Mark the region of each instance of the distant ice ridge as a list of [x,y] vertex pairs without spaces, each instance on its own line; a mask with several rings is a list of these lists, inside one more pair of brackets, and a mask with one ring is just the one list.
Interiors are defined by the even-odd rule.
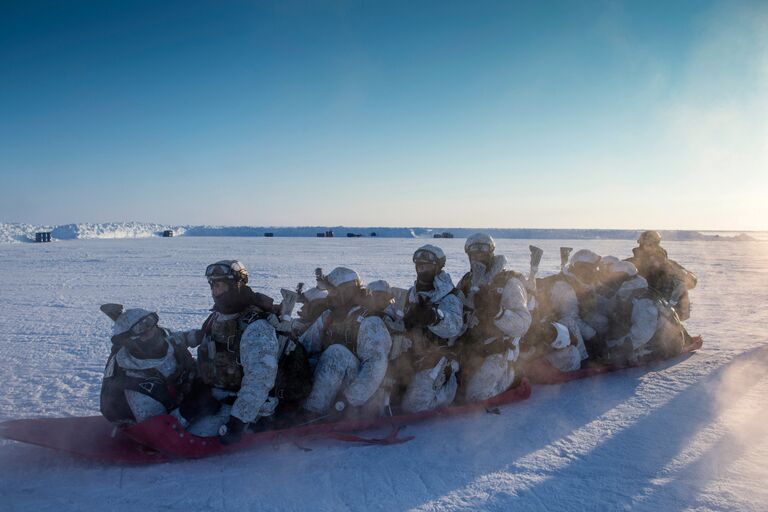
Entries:
[[0,243],[13,243],[34,241],[35,234],[37,231],[50,230],[50,228],[21,223],[0,223]]
[[93,223],[76,224],[68,224],[55,227],[52,231],[52,237],[59,240],[78,239],[84,239],[143,238],[162,235],[163,231],[168,230],[174,231],[174,235],[184,234],[185,228],[173,227],[152,223],[130,222],[116,222],[112,223],[92,224]]
[[93,239],[142,238],[157,236],[161,236],[163,231],[172,230],[175,236],[182,235],[187,230],[183,227],[167,226],[153,223],[131,222],[114,222],[110,223],[91,223],[69,224],[56,226],[34,225],[22,223],[0,223],[0,243],[13,243],[34,242],[36,232],[51,232],[52,240]]
[[[163,231],[170,230],[177,236],[206,236],[261,237],[268,233],[276,237],[314,237],[318,234],[332,231],[335,237],[345,237],[349,236],[393,238],[418,238],[429,239],[448,232],[460,240],[480,230],[500,239],[530,239],[585,240],[601,239],[618,240],[635,240],[642,230],[568,229],[495,228],[491,229],[477,228],[374,227],[316,226],[292,227],[221,226],[176,226],[139,222],[114,222],[109,223],[86,223],[46,226],[21,223],[0,223],[0,243],[33,242],[38,231],[51,231],[53,240],[135,238],[161,236]],[[765,240],[764,233],[755,233],[751,236],[743,233],[704,233],[697,231],[661,231],[664,241],[746,241]]]

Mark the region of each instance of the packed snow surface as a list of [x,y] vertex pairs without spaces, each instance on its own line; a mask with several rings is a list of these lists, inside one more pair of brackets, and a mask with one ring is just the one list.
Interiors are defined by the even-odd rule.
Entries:
[[[416,439],[398,446],[359,446],[336,441],[307,441],[308,452],[293,444],[257,448],[227,456],[138,467],[109,465],[75,459],[65,454],[8,441],[0,441],[0,509],[46,511],[95,510],[500,510],[766,510],[768,491],[768,243],[718,242],[666,242],[669,255],[699,275],[699,285],[691,294],[694,308],[688,329],[705,337],[704,349],[687,358],[556,386],[535,386],[530,400],[503,407],[500,415],[482,413],[414,424],[405,431]],[[200,326],[211,303],[203,271],[208,262],[237,257],[249,267],[253,288],[277,297],[280,287],[294,287],[298,281],[313,283],[314,268],[344,265],[358,270],[365,281],[383,278],[398,286],[408,286],[413,278],[412,253],[424,240],[355,238],[217,238],[183,237],[130,240],[74,240],[51,244],[0,245],[0,359],[0,419],[97,414],[100,381],[109,346],[110,320],[97,309],[105,301],[157,309],[163,325],[180,330]],[[588,247],[601,254],[630,255],[632,241],[533,241],[545,250],[542,275],[556,271],[559,246]],[[462,239],[438,241],[448,255],[447,269],[456,280],[467,270]],[[514,269],[527,270],[529,241],[498,240],[498,251],[508,256]]]

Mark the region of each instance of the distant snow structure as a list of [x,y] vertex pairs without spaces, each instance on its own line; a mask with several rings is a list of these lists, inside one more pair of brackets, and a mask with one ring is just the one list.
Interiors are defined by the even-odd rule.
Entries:
[[35,242],[38,243],[47,242],[51,242],[51,232],[38,232],[36,233],[35,234]]
[[[161,237],[165,231],[173,231],[173,236],[234,237],[264,237],[268,231],[279,237],[334,237],[334,232],[360,234],[386,238],[464,238],[478,231],[485,232],[497,239],[566,240],[636,240],[641,230],[496,228],[440,228],[446,231],[420,227],[384,227],[378,226],[362,227],[334,226],[332,230],[325,226],[297,226],[293,227],[255,226],[177,226],[138,222],[86,223],[55,226],[0,222],[0,244],[35,242],[37,232],[51,232],[51,240],[139,238]],[[717,232],[674,230],[661,231],[663,242],[710,241],[768,241],[768,232],[753,232],[745,233],[721,231]]]
[[169,230],[167,226],[151,223],[129,222],[115,222],[111,223],[94,224],[89,223],[60,225],[53,229],[52,236],[60,240],[85,239],[106,239],[129,238],[146,238],[155,236],[164,231]]

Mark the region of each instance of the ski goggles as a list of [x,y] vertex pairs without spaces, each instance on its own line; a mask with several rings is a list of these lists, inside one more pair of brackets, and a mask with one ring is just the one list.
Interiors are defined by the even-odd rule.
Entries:
[[429,251],[425,250],[417,250],[413,256],[413,263],[430,263],[437,264],[438,260],[437,256],[433,253]]
[[487,253],[491,253],[491,246],[487,244],[481,243],[475,243],[468,246],[466,252],[469,253],[476,252]]
[[140,336],[144,334],[151,329],[155,327],[158,323],[159,319],[157,313],[151,313],[141,319],[132,326],[129,331],[132,335],[136,336]]
[[208,280],[213,280],[226,279],[231,278],[233,271],[232,267],[230,265],[219,263],[214,263],[206,267],[205,275]]
[[139,320],[125,332],[112,337],[112,341],[124,341],[132,339],[137,339],[139,338],[157,325],[159,321],[158,313],[152,313],[145,316]]

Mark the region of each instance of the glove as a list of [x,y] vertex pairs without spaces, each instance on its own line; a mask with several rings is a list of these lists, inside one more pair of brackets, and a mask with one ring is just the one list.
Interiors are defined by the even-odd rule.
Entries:
[[219,428],[219,440],[222,445],[229,445],[237,443],[241,440],[247,424],[235,416],[230,416],[230,417],[227,423]]
[[408,329],[433,325],[440,320],[436,306],[426,301],[420,302],[410,307],[403,318],[404,324]]

